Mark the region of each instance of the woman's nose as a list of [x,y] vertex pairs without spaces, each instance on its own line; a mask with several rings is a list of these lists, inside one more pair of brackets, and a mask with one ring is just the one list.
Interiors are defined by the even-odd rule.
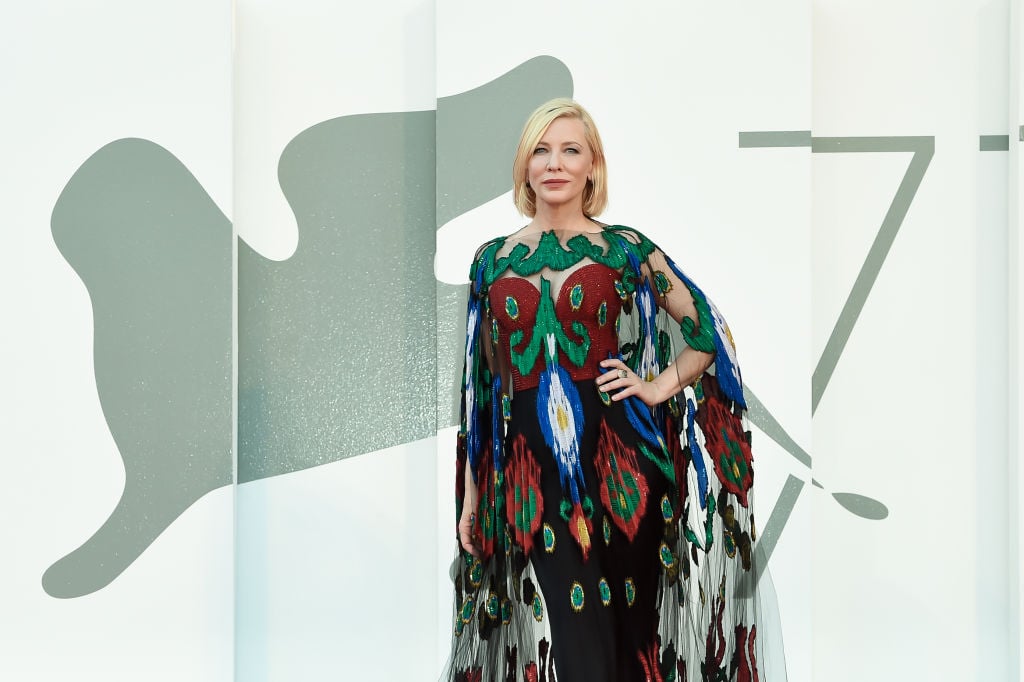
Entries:
[[548,169],[555,170],[560,168],[561,164],[560,155],[556,152],[551,152],[548,157],[548,163],[547,165]]

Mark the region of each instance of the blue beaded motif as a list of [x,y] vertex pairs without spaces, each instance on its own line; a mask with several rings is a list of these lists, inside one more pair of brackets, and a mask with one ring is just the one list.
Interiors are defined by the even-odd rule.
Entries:
[[583,610],[585,602],[585,597],[583,587],[578,581],[573,581],[570,591],[570,604],[574,611],[578,613]]
[[543,533],[544,551],[549,554],[554,552],[556,544],[556,537],[553,529],[549,524],[545,523],[543,525]]

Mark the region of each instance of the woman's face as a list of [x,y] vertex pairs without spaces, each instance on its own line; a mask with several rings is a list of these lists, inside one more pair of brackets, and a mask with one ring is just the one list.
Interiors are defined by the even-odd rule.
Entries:
[[577,202],[582,212],[582,197],[588,178],[593,170],[593,154],[585,139],[585,129],[581,120],[562,116],[551,123],[532,152],[527,169],[527,179],[536,196],[538,208],[543,204],[553,207],[559,207]]

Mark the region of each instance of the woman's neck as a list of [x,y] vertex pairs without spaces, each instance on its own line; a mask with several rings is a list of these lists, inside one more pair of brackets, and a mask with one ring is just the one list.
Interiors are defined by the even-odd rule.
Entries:
[[577,205],[571,205],[553,206],[545,204],[537,205],[537,210],[529,227],[529,231],[533,232],[562,231],[589,231],[595,229],[596,223],[583,214],[581,206]]

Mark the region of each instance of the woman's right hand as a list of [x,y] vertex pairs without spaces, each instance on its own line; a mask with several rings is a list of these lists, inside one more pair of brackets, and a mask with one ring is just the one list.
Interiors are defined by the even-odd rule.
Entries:
[[458,527],[459,540],[462,548],[476,558],[481,558],[481,547],[475,512],[477,508],[477,496],[474,488],[468,487],[464,498],[462,512]]

